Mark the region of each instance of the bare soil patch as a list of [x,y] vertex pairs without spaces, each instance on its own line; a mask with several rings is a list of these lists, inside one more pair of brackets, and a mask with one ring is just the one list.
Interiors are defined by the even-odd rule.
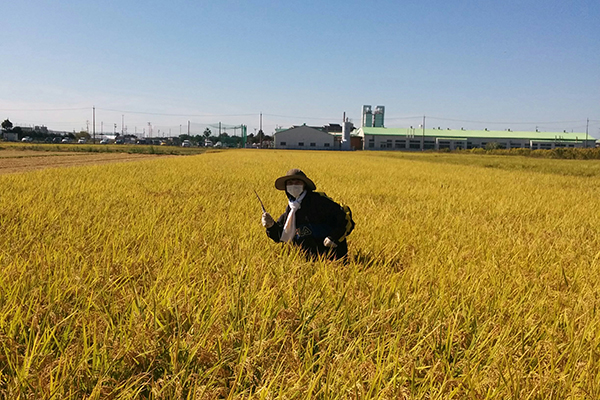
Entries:
[[124,162],[137,161],[159,157],[170,157],[163,155],[133,154],[119,153],[105,153],[101,154],[95,153],[43,153],[32,151],[2,151],[0,154],[0,174],[23,172],[48,168],[67,167],[90,165],[118,162]]

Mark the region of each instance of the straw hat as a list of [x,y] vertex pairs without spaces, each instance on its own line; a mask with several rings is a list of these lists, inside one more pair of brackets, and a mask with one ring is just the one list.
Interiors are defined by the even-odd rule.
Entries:
[[275,185],[276,189],[281,190],[285,190],[286,186],[286,182],[289,180],[300,180],[304,182],[307,190],[316,190],[316,185],[308,178],[304,172],[299,169],[295,168],[288,171],[285,176],[280,177],[275,181]]

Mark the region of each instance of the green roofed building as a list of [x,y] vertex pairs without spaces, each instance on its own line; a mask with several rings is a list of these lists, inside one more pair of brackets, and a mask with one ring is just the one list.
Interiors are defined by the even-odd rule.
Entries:
[[596,139],[581,132],[544,132],[512,131],[464,130],[408,128],[398,128],[368,127],[364,126],[352,132],[362,138],[364,150],[424,150],[485,148],[492,145],[496,148],[509,149],[513,148],[542,149],[552,149],[560,147],[595,147]]

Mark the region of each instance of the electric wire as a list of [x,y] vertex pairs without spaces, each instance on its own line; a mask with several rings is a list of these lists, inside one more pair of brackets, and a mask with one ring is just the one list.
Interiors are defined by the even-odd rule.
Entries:
[[426,116],[427,119],[441,120],[457,122],[463,122],[489,124],[551,124],[572,123],[581,122],[581,120],[561,121],[546,121],[538,122],[516,121],[485,121],[467,120],[453,119],[440,117],[430,116]]
[[8,109],[0,108],[0,111],[16,111],[14,112],[21,111],[33,111],[37,112],[54,111],[73,111],[90,110],[90,107],[85,107],[83,108],[63,108],[43,109]]
[[124,114],[139,114],[161,116],[166,116],[189,117],[229,117],[252,116],[256,115],[259,113],[243,114],[185,114],[165,113],[149,112],[139,111],[121,110],[100,108],[96,107],[96,110],[112,112],[116,112]]
[[[445,121],[484,124],[525,125],[544,125],[563,124],[582,123],[582,120],[548,121],[490,121],[459,119],[436,116],[389,116],[384,118],[388,121],[406,120],[426,118],[426,120]],[[227,114],[194,114],[172,113],[165,113],[145,111],[137,111],[95,107],[97,111],[114,112],[125,114],[135,114],[161,116],[186,117],[190,118],[195,117],[200,118],[209,117],[213,118],[220,117],[242,117],[255,116],[261,114],[257,112],[251,113]],[[337,117],[313,117],[262,113],[262,116],[276,118],[285,118],[301,120],[330,121],[335,121]],[[39,112],[62,111],[75,111],[90,110],[90,107],[79,107],[77,108],[57,108],[23,109],[9,108],[11,109],[0,108],[0,111],[26,111]],[[594,126],[600,123],[600,120],[594,119],[589,119],[589,125]],[[75,123],[64,122],[63,125],[80,125]],[[587,126],[582,124],[571,129],[578,129]],[[206,124],[217,127],[217,124]]]

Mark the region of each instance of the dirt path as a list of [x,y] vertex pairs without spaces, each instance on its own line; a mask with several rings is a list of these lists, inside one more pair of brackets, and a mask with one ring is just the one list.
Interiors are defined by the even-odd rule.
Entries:
[[100,164],[115,162],[123,162],[136,161],[160,157],[169,157],[164,155],[133,154],[121,153],[48,153],[17,151],[13,152],[5,151],[0,151],[0,174],[23,172],[48,168],[65,167]]
[[[61,155],[78,154],[76,153],[69,153],[54,151],[47,151],[49,152],[44,151],[24,150],[2,150],[0,153],[0,159],[7,158],[13,158],[36,157],[44,157],[57,155]],[[82,153],[78,153],[81,155]]]

